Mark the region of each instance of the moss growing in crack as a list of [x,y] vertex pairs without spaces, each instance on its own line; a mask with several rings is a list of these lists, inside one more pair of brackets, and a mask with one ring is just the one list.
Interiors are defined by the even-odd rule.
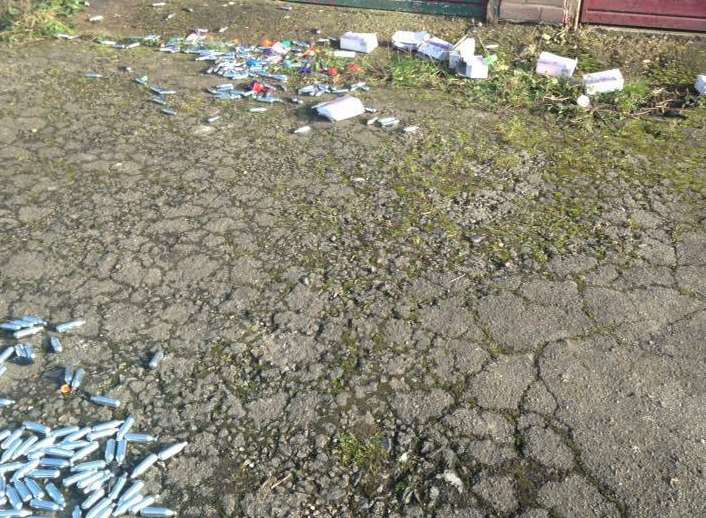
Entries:
[[343,433],[338,436],[338,453],[342,464],[346,466],[355,466],[360,469],[375,472],[379,470],[385,463],[388,459],[388,454],[383,445],[383,438],[379,435],[375,435],[366,439],[361,439],[351,433]]

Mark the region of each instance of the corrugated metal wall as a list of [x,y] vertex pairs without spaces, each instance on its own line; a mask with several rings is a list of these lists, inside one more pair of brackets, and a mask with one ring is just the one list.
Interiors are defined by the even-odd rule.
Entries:
[[671,29],[706,32],[706,0],[583,0],[582,21],[590,23]]

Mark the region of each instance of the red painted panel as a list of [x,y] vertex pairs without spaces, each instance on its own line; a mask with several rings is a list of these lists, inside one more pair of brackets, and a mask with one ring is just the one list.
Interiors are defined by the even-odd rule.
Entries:
[[676,29],[694,31],[706,31],[706,0],[584,0],[582,12],[582,21],[610,25],[622,25],[657,28]]

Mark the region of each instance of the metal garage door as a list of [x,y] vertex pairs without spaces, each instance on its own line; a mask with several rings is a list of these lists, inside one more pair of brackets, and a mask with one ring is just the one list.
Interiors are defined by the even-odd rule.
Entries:
[[487,0],[370,0],[292,0],[298,2],[350,7],[404,11],[422,13],[481,18],[485,19]]
[[706,0],[583,0],[582,17],[582,22],[602,24],[685,30],[692,31],[706,31]]

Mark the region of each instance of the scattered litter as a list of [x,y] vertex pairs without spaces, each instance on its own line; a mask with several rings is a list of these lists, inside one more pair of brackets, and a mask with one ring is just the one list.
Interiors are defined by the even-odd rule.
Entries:
[[159,88],[160,87],[152,86],[154,87],[150,87],[150,90],[156,94],[160,96],[171,95],[175,95],[177,91],[173,90],[167,90]]
[[397,118],[393,117],[384,117],[386,118],[381,118],[377,120],[377,122],[381,127],[386,128],[392,128],[398,126],[400,121]]
[[223,33],[227,31],[229,27],[228,26],[224,26],[224,27],[219,28],[217,32],[219,33]]
[[459,63],[458,68],[459,74],[470,79],[487,79],[489,71],[488,63],[486,61],[482,56],[472,56],[468,61],[464,60]]
[[28,327],[18,330],[13,333],[13,337],[16,339],[20,339],[38,334],[44,330],[44,325],[38,325],[36,326]]
[[31,344],[18,344],[14,347],[15,359],[16,363],[23,365],[33,364],[36,355]]
[[290,11],[294,8],[292,6],[284,5],[280,6],[279,7],[280,10]]
[[452,48],[449,53],[449,68],[455,71],[462,60],[467,62],[475,55],[475,39],[468,36],[464,36]]
[[378,121],[378,117],[372,117],[366,121],[366,125],[368,126],[372,126],[373,125]]
[[103,75],[99,74],[95,72],[88,72],[84,74],[84,77],[92,79],[98,79],[103,78]]
[[340,39],[340,48],[343,50],[347,50],[364,53],[370,53],[378,47],[378,40],[375,33],[364,33],[346,32]]
[[211,124],[219,120],[221,117],[220,115],[217,115],[207,118],[207,122],[210,124]]
[[298,90],[298,95],[303,96],[310,96],[317,97],[322,95],[326,93],[333,93],[330,86],[326,84],[314,83],[316,84],[308,85],[303,87]]
[[133,42],[131,43],[130,43],[122,45],[120,44],[116,45],[116,48],[125,49],[129,49],[136,48],[140,46],[140,42]]
[[152,7],[158,8],[156,7],[162,7],[166,6],[166,2],[156,2],[152,4]]
[[452,485],[456,489],[457,489],[459,493],[463,493],[464,487],[463,481],[461,479],[454,471],[445,471],[442,475],[438,475],[437,478],[440,478]]
[[402,132],[409,134],[416,133],[419,129],[419,127],[417,126],[410,126],[403,128]]
[[590,108],[591,104],[590,98],[586,95],[580,95],[577,99],[576,104],[580,107],[584,109],[586,109]]
[[333,54],[334,57],[338,58],[351,59],[356,58],[357,54],[356,52],[347,50],[334,50],[332,54]]
[[293,133],[299,135],[304,135],[309,134],[312,130],[311,126],[306,125],[295,129]]
[[251,113],[262,113],[267,111],[269,109],[262,107],[253,107],[255,108],[250,108],[248,111]]
[[416,51],[421,44],[431,37],[430,33],[423,31],[419,32],[403,31],[396,31],[392,37],[392,44],[396,49],[411,51]]
[[96,43],[102,44],[100,45],[115,47],[113,46],[117,45],[117,42],[112,40],[106,40],[100,39],[96,41],[98,42]]
[[495,43],[488,43],[484,45],[487,50],[496,50],[499,48],[499,44]]
[[363,114],[365,111],[362,101],[354,96],[347,95],[331,101],[317,104],[313,107],[319,115],[333,122],[349,119]]
[[[0,512],[2,516],[23,517],[38,516],[23,508],[26,503],[33,510],[56,512],[66,510],[68,500],[78,499],[81,503],[73,508],[71,516],[80,518],[84,509],[87,517],[121,516],[129,511],[135,515],[155,517],[169,517],[177,515],[172,509],[152,506],[157,496],[143,496],[144,482],[136,479],[159,461],[165,462],[183,451],[189,443],[181,442],[165,446],[150,453],[131,468],[125,466],[129,441],[119,437],[123,427],[135,418],[131,417],[121,420],[97,423],[87,427],[69,426],[53,430],[49,427],[38,422],[26,421],[16,430],[0,430],[0,437],[6,438],[2,444],[5,451],[1,457],[3,475],[13,473],[6,485],[3,478],[2,489],[12,509]],[[89,460],[97,451],[102,459]],[[105,447],[101,448],[101,439],[105,439]],[[129,479],[135,480],[126,488]],[[1,400],[11,405],[11,400]]]
[[376,113],[378,110],[376,108],[372,107],[365,107],[365,112],[370,113]]
[[271,104],[278,102],[283,102],[280,98],[272,96],[266,95],[262,96],[256,96],[255,99],[257,102],[261,102]]
[[166,107],[161,109],[161,112],[166,115],[171,116],[175,116],[177,113],[174,109]]
[[71,35],[64,33],[59,33],[55,36],[57,39],[72,40],[76,39],[80,37],[79,35]]
[[589,96],[603,93],[607,93],[622,90],[624,86],[624,79],[620,70],[618,69],[613,69],[611,70],[588,74],[583,75],[583,81],[587,95]]
[[100,15],[98,15],[90,17],[88,21],[93,23],[97,23],[102,21],[104,20],[104,16]]
[[359,64],[355,63],[350,63],[352,64],[348,64],[346,68],[349,73],[352,74],[357,74],[362,73],[363,69]]
[[121,402],[119,400],[99,395],[95,395],[91,397],[91,401],[96,404],[100,406],[107,406],[113,408],[118,408]]
[[75,329],[81,327],[85,324],[85,320],[80,319],[78,320],[74,320],[59,324],[58,323],[55,327],[56,332],[60,333],[64,333]]
[[211,125],[198,125],[193,128],[190,132],[192,135],[197,136],[204,136],[209,134],[215,131],[215,128]]
[[700,95],[706,95],[706,74],[702,75],[698,75],[697,78],[695,85],[695,89],[699,92]]
[[419,53],[435,60],[444,61],[448,60],[450,52],[453,46],[448,42],[436,37],[431,37],[422,42],[417,49]]
[[536,73],[542,75],[553,77],[557,77],[570,78],[573,74],[577,65],[577,59],[573,59],[560,56],[547,52],[542,52],[539,57],[536,68]]
[[167,104],[166,100],[164,98],[157,96],[151,98],[151,101],[157,104],[164,106],[168,105]]
[[361,81],[360,82],[352,84],[349,89],[352,92],[357,92],[358,90],[362,90],[366,92],[370,90],[370,88],[365,82]]
[[164,19],[164,21],[168,21],[172,19],[176,16],[176,13],[169,13]]
[[147,366],[151,369],[157,369],[161,362],[164,358],[165,355],[163,351],[159,350],[160,351],[156,351],[150,360]]
[[59,338],[55,336],[51,336],[49,339],[49,344],[50,350],[54,353],[59,353],[63,351],[63,346]]

